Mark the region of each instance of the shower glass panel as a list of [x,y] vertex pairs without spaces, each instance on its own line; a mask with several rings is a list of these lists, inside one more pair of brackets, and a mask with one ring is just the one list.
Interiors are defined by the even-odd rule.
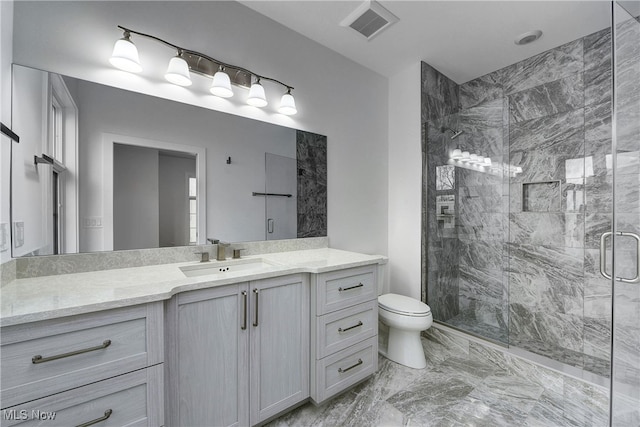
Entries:
[[635,1],[613,3],[614,79],[614,114],[613,119],[614,139],[613,146],[615,157],[612,161],[614,190],[614,232],[613,236],[615,259],[613,272],[607,272],[613,276],[613,338],[611,392],[611,426],[640,426],[640,287],[638,259],[640,255],[640,185],[640,4]]
[[423,181],[423,296],[431,308],[435,321],[510,347],[514,347],[597,375],[602,383],[610,376],[611,284],[599,272],[600,235],[612,230],[611,166],[611,29],[607,27],[460,85],[426,63],[422,63]]

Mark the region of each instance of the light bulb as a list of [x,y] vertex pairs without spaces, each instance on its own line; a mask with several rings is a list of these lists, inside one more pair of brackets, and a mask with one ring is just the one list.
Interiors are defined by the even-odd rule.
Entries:
[[190,86],[192,83],[190,76],[189,70],[189,66],[184,58],[183,59],[180,52],[178,56],[171,58],[167,71],[165,74],[165,79],[174,84],[181,86]]
[[229,76],[223,70],[221,66],[218,71],[214,74],[212,84],[210,91],[213,95],[218,96],[224,98],[229,98],[233,96],[233,92],[231,88],[231,85]]
[[282,96],[280,106],[278,110],[281,114],[288,115],[293,115],[297,113],[297,111],[294,98],[291,94],[291,89],[288,89],[286,93]]
[[124,37],[116,41],[112,54],[109,60],[112,65],[120,69],[125,71],[137,73],[143,71],[139,61],[138,51],[134,43],[130,40],[130,36],[128,32],[124,32]]
[[257,107],[265,107],[268,103],[266,99],[265,92],[263,87],[260,83],[259,78],[255,83],[251,85],[247,101],[248,104]]

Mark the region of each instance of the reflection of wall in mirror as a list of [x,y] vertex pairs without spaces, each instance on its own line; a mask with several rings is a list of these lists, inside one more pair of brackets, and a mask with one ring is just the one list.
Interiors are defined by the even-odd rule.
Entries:
[[[156,98],[84,81],[77,81],[78,107],[81,112],[80,135],[81,144],[80,155],[81,175],[80,218],[102,216],[102,136],[105,132],[185,145],[205,147],[207,158],[207,225],[206,236],[227,241],[247,241],[264,240],[264,198],[252,197],[253,191],[263,191],[265,175],[265,152],[291,157],[295,157],[295,130]],[[80,228],[80,252],[104,250],[102,230],[89,228]],[[233,159],[231,165],[225,162],[229,156]]]
[[47,102],[48,74],[37,70],[25,68],[24,72],[14,73],[13,84],[13,101],[12,105],[13,115],[13,129],[21,138],[20,143],[14,145],[12,170],[13,178],[13,222],[24,222],[24,240],[22,246],[13,248],[14,257],[32,254],[46,253],[52,243],[50,237],[46,233],[47,223],[42,214],[45,210],[44,190],[49,166],[45,165],[34,166],[34,155],[40,156],[46,148]]
[[[11,127],[11,72],[13,36],[13,2],[0,1],[0,121],[6,125]],[[0,264],[11,259],[10,222],[10,164],[11,144],[15,144],[7,137],[0,134]]]

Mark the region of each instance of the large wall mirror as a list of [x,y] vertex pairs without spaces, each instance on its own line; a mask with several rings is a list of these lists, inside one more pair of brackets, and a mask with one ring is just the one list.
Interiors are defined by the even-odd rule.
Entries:
[[12,153],[12,191],[13,257],[205,244],[215,240],[235,242],[327,236],[326,136],[314,134],[73,78],[14,64],[12,80],[13,130],[22,137]]

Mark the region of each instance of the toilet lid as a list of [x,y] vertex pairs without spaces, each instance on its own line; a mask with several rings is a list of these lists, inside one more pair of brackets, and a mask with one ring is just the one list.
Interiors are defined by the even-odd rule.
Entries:
[[396,294],[385,294],[378,297],[378,301],[379,307],[389,311],[401,314],[426,315],[431,312],[429,306],[414,298]]

